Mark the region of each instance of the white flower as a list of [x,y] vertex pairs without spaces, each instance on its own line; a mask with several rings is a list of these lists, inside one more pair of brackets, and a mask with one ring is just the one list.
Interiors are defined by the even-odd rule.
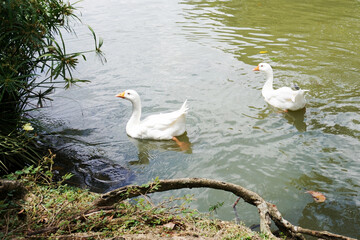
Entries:
[[30,125],[32,124],[29,123],[25,123],[27,124],[23,125],[22,129],[23,127],[23,130],[27,131],[31,131],[35,129]]

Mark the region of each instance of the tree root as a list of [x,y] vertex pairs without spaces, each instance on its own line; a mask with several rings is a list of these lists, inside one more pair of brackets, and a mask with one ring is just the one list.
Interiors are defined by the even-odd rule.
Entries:
[[283,218],[275,205],[265,201],[265,200],[256,193],[249,190],[241,186],[229,183],[214,180],[199,178],[184,178],[182,179],[159,180],[152,183],[140,186],[132,185],[123,187],[104,194],[100,198],[96,200],[95,205],[97,207],[106,206],[110,206],[120,201],[131,198],[156,192],[161,192],[185,188],[209,188],[227,191],[232,193],[241,198],[246,202],[257,207],[260,215],[260,230],[271,238],[276,238],[270,230],[271,219],[283,234],[293,239],[305,239],[302,234],[308,235],[324,239],[340,239],[355,240],[355,239],[323,231],[319,231],[311,230],[292,225],[292,224]]

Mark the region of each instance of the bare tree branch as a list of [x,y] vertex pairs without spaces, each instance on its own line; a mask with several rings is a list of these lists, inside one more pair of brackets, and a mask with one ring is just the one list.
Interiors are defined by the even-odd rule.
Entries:
[[96,207],[105,206],[110,206],[120,201],[138,196],[156,192],[162,192],[172,190],[187,188],[191,189],[194,188],[209,188],[227,191],[232,193],[241,198],[246,202],[257,207],[260,215],[260,230],[271,238],[276,238],[270,230],[271,219],[272,219],[281,232],[294,239],[305,239],[302,234],[305,234],[325,239],[355,240],[355,239],[323,231],[318,231],[306,229],[293,225],[288,221],[282,217],[276,206],[266,201],[256,193],[249,190],[241,186],[229,183],[214,180],[199,178],[184,178],[182,179],[160,180],[146,185],[140,186],[132,185],[123,187],[104,194],[100,198],[96,200],[95,205]]

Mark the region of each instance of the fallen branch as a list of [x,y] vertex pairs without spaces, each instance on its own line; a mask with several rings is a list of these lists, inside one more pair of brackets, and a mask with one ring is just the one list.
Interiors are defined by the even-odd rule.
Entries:
[[306,229],[293,225],[282,217],[276,206],[266,201],[256,193],[249,190],[241,186],[229,183],[207,179],[197,178],[186,178],[184,179],[158,180],[153,183],[141,186],[129,185],[131,186],[125,186],[102,195],[95,203],[96,207],[105,206],[110,206],[118,202],[123,200],[148,194],[148,193],[161,192],[185,188],[209,188],[227,191],[232,193],[241,198],[246,202],[257,207],[260,215],[260,231],[272,238],[276,238],[270,230],[271,219],[279,229],[281,232],[294,239],[305,239],[302,234],[305,234],[325,239],[338,239],[355,240],[355,239],[323,231],[318,231]]

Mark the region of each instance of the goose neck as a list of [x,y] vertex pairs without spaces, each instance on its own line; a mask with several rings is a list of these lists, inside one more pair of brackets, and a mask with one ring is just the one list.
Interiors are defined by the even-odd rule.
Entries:
[[137,125],[140,124],[141,112],[141,105],[140,101],[133,101],[132,104],[132,114],[130,119],[128,123],[129,124],[133,125]]
[[266,73],[266,81],[263,87],[263,90],[273,90],[273,74],[272,70],[264,72]]

